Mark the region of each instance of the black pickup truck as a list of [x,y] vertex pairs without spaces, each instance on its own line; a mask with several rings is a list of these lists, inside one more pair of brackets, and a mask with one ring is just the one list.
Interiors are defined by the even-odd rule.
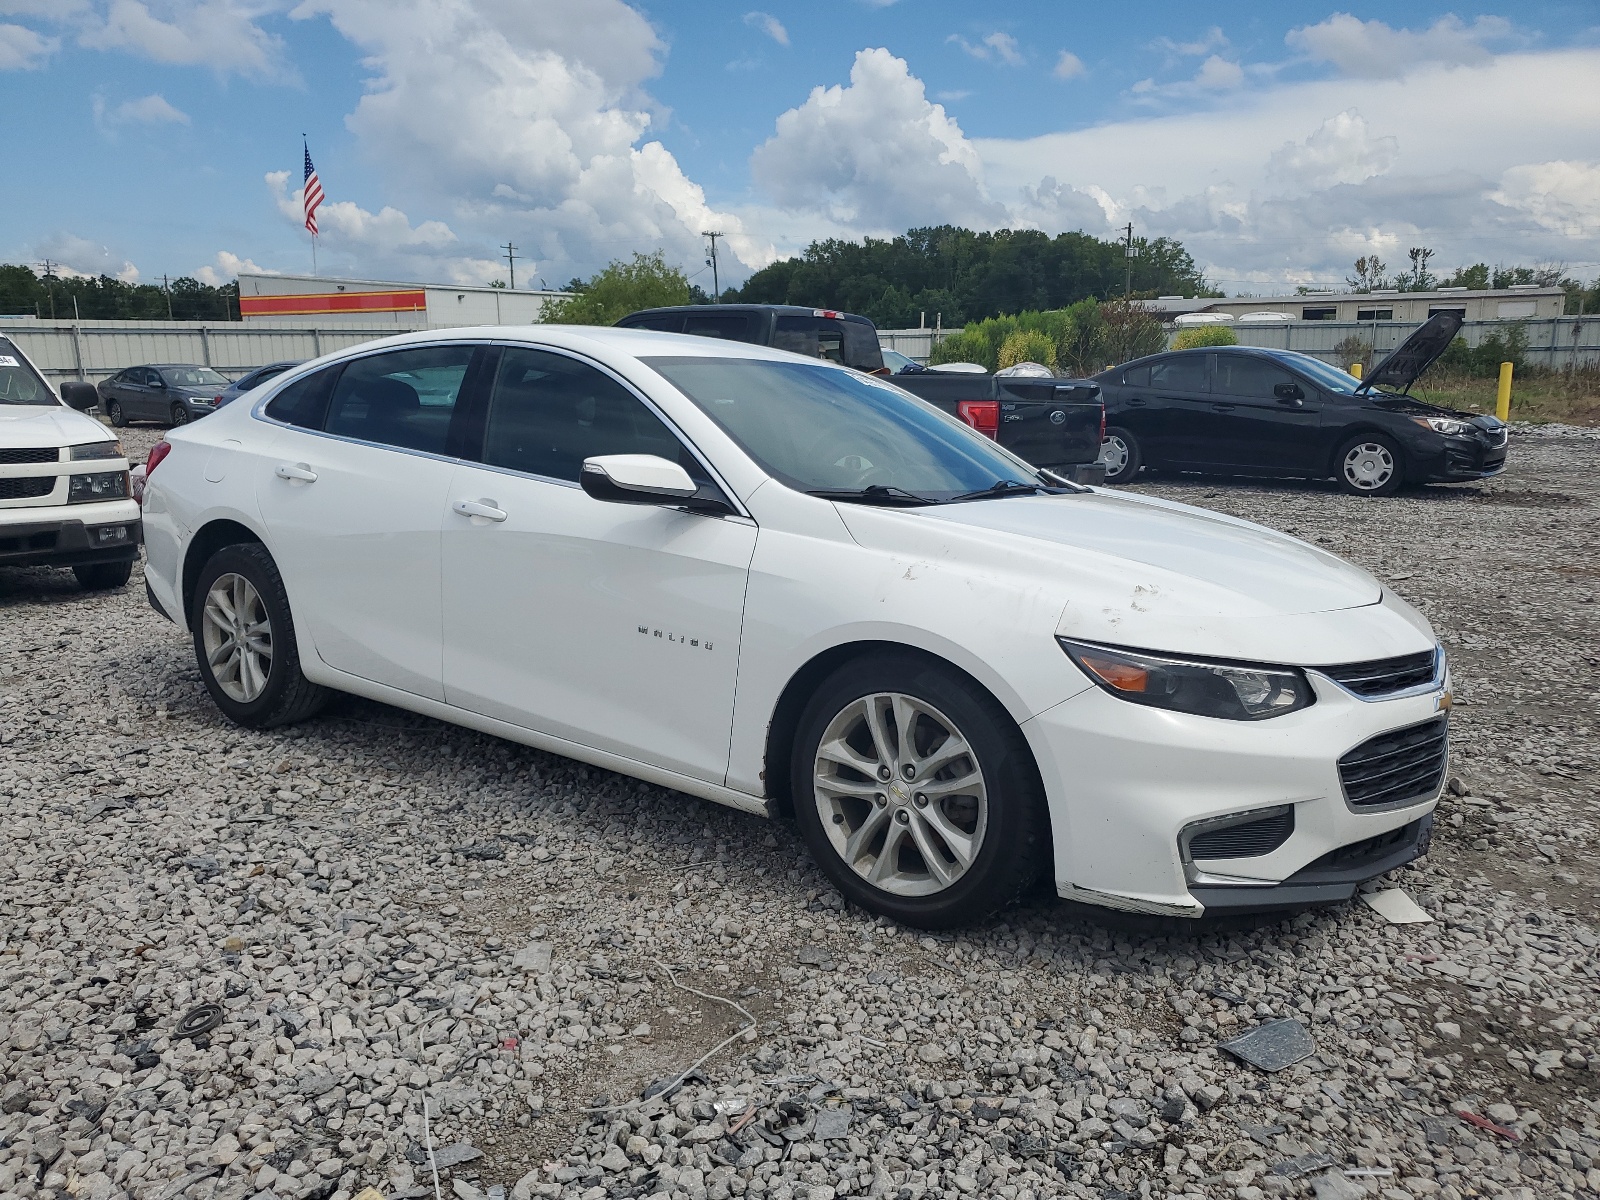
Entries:
[[[1105,469],[1099,461],[1105,421],[1099,385],[1088,380],[1002,376],[934,370],[904,370],[894,374],[894,383],[966,422],[1029,462],[1079,482],[1102,483]],[[828,360],[869,373],[888,375],[875,326],[866,318],[838,311],[777,305],[732,305],[686,306],[640,310],[621,318],[617,326],[708,336],[768,346]]]

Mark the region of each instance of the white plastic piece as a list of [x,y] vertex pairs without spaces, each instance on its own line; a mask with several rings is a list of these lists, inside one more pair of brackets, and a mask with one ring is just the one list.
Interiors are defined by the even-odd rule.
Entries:
[[1412,900],[1404,889],[1390,889],[1382,891],[1361,894],[1360,899],[1391,924],[1431,923],[1434,919]]

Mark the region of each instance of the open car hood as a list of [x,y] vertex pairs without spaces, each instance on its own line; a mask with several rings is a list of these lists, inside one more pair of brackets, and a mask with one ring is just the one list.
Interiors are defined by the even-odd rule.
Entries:
[[1363,390],[1391,388],[1404,392],[1445,351],[1460,331],[1463,320],[1457,312],[1447,311],[1433,315],[1363,378]]

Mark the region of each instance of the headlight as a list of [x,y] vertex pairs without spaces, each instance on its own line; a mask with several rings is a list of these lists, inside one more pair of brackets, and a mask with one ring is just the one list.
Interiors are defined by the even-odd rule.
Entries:
[[70,476],[68,502],[92,502],[125,498],[129,495],[127,471],[90,474],[77,474]]
[[1315,695],[1303,673],[1295,669],[1251,664],[1186,660],[1059,639],[1062,648],[1093,682],[1117,697],[1134,703],[1202,716],[1245,721],[1264,720],[1304,708],[1312,703]]
[[104,441],[71,447],[70,460],[114,459],[123,457],[123,449],[119,441]]
[[1446,435],[1459,435],[1471,432],[1474,427],[1468,422],[1446,417],[1411,417],[1414,422],[1435,432]]

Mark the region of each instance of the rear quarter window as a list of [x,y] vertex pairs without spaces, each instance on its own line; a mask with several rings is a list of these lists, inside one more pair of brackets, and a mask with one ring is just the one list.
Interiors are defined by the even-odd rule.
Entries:
[[328,399],[340,367],[336,366],[321,370],[291,382],[267,403],[264,414],[271,419],[302,428],[319,430],[323,428]]

